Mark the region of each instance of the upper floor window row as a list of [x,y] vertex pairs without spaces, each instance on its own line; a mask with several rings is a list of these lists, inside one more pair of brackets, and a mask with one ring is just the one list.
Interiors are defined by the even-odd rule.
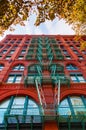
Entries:
[[[15,71],[23,71],[25,67],[23,66],[25,65],[19,64],[15,66],[14,66],[12,70]],[[0,71],[2,71],[4,67],[4,65],[2,64],[0,64]]]
[[15,43],[19,43],[23,40],[21,39],[7,39],[3,42],[5,43],[9,43],[14,44]]

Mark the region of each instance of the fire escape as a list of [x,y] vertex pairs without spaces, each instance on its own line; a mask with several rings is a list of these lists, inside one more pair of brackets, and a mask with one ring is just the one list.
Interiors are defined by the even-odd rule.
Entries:
[[66,84],[64,85],[68,86],[70,85],[70,81],[69,77],[67,77],[64,73],[64,65],[62,64],[62,60],[64,60],[64,56],[62,55],[61,50],[58,44],[57,44],[55,39],[46,37],[47,38],[43,38],[39,37],[38,39],[32,39],[32,41],[28,51],[28,53],[26,57],[27,60],[31,60],[35,59],[37,60],[37,64],[33,64],[35,65],[29,67],[28,72],[28,76],[25,77],[25,83],[26,87],[27,87],[32,84],[36,86],[37,91],[39,100],[40,101],[41,109],[42,114],[44,118],[44,120],[56,120],[57,112],[57,106],[59,105],[60,99],[60,88],[62,84]]

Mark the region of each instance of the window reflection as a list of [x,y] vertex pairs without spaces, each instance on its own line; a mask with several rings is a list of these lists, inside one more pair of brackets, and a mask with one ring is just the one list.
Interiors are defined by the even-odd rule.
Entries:
[[[86,114],[86,107],[84,103],[82,103],[86,101],[86,97],[85,99],[84,97],[82,101],[82,96],[80,97],[76,96],[73,96],[69,97],[68,99],[68,97],[61,102],[59,106],[58,111],[59,115],[72,115],[73,112],[73,110],[75,115],[82,114]],[[69,99],[70,99],[70,100],[69,101]]]
[[[20,122],[21,124],[23,120],[23,116],[25,116],[25,122],[27,123],[31,121],[31,116],[34,116],[34,122],[40,122],[41,120],[40,116],[39,115],[40,115],[39,110],[39,108],[35,101],[34,101],[30,98],[28,96],[24,97],[13,97],[13,95],[10,99],[6,100],[1,103],[0,104],[0,123],[3,123],[4,117],[5,114],[7,113],[10,122],[10,120],[14,121],[11,123],[17,123],[16,120],[16,115],[20,115]],[[11,117],[12,115],[12,119]],[[39,118],[37,117],[39,116]]]

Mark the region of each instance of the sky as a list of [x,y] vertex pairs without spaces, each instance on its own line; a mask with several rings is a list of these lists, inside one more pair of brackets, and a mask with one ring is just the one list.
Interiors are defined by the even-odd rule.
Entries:
[[59,35],[57,34],[62,35],[72,35],[76,33],[72,30],[72,27],[67,24],[64,20],[60,20],[57,18],[56,17],[53,21],[49,21],[47,20],[46,22],[42,23],[38,26],[36,26],[34,25],[35,21],[35,17],[36,18],[33,14],[28,21],[25,21],[25,26],[20,26],[19,24],[14,27],[15,29],[15,31],[8,31],[10,30],[5,31],[5,33],[3,37],[0,36],[0,40],[1,40],[8,34],[27,34],[29,35],[34,34],[38,35],[36,34],[48,34]]

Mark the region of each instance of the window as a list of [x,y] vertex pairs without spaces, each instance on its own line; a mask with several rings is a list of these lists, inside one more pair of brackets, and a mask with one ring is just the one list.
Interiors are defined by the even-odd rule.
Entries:
[[56,40],[58,44],[62,43],[60,39],[56,39]]
[[0,64],[0,72],[4,67],[4,65]]
[[16,45],[12,48],[15,50],[18,46]]
[[10,54],[13,54],[15,51],[16,50],[12,50],[11,49]]
[[77,50],[73,50],[73,51],[75,54],[79,54]]
[[3,46],[4,45],[0,45],[0,50]]
[[7,80],[7,83],[20,83],[21,81],[22,75],[20,74],[10,74]]
[[16,66],[12,69],[15,70],[19,70],[23,71],[24,70],[24,66],[20,64]]
[[80,46],[79,45],[75,47],[79,48],[77,49],[80,49]]
[[67,59],[71,59],[71,57],[70,56],[66,56]]
[[24,45],[23,48],[24,49],[26,50],[27,46],[28,45]]
[[72,46],[69,47],[72,49],[74,49],[74,47]]
[[86,51],[84,50],[82,50],[82,53],[86,55]]
[[65,55],[68,54],[67,50],[63,50],[63,52]]
[[5,60],[6,59],[10,59],[12,57],[10,56],[6,56]]
[[[2,102],[0,102],[0,124],[3,123],[4,117],[7,111],[9,111],[8,115],[9,114],[10,115],[6,118],[7,120],[8,122],[9,120],[9,124],[16,123],[17,123],[17,119],[20,119],[18,120],[20,124],[21,123],[31,123],[31,114],[33,117],[33,123],[41,123],[40,110],[39,110],[40,108],[39,107],[34,100],[27,96],[18,96],[20,97],[16,96],[17,97],[11,96],[10,98]],[[21,115],[20,117],[18,116]]]
[[23,59],[25,57],[23,56],[19,56],[18,59]]
[[85,82],[85,80],[82,74],[78,73],[72,73],[71,75],[70,73],[71,80],[74,82]]
[[29,43],[29,39],[28,38],[25,42],[27,45]]
[[4,115],[6,111],[10,100],[6,99],[8,100],[6,100],[2,102],[0,102],[0,124],[3,123],[4,117]]
[[78,69],[75,65],[71,64],[70,64],[66,66],[66,69],[69,70],[78,70]]
[[67,44],[71,44],[70,43],[69,39],[64,39]]
[[83,57],[82,56],[78,56],[79,59],[83,59]]
[[21,43],[22,39],[20,39],[15,42],[17,43]]
[[6,48],[8,49],[12,46],[9,45],[7,45]]
[[60,45],[60,47],[62,50],[65,49],[63,45]]
[[64,99],[60,104],[58,110],[60,115],[71,115],[71,112],[67,99]]
[[[66,116],[63,117],[66,118],[67,118],[67,114],[68,115],[74,116],[75,115],[81,114],[80,113],[84,115],[85,112],[86,114],[86,107],[84,103],[86,99],[84,96],[79,97],[77,96],[70,96],[72,97],[68,97],[62,101],[61,102],[58,109],[59,113],[59,115],[66,115]],[[79,118],[81,121],[80,117]]]
[[17,39],[15,39],[14,39],[9,42],[13,44],[16,40]]
[[3,50],[2,52],[4,55],[7,51],[8,50]]
[[5,42],[4,40],[4,43],[8,43],[9,41],[10,40],[6,40]]
[[21,54],[25,54],[26,50],[22,50],[21,53]]

